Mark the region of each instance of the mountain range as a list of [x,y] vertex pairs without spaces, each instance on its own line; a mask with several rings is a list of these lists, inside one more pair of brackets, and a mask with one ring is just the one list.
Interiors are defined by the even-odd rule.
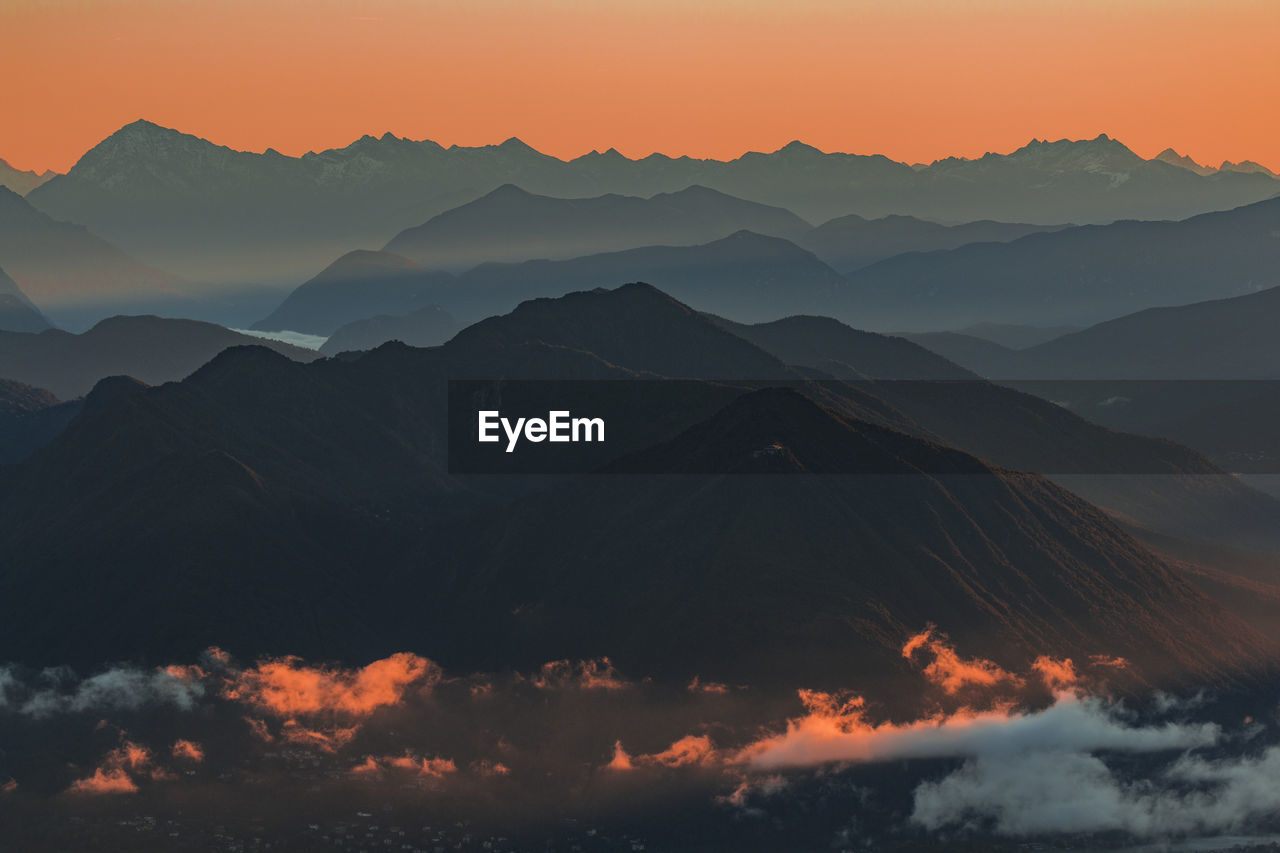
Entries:
[[540,153],[516,139],[477,148],[443,147],[433,142],[366,136],[344,148],[290,158],[270,149],[261,154],[237,151],[142,120],[119,129],[90,150],[66,174],[54,177],[28,194],[31,203],[54,218],[81,224],[147,262],[195,281],[234,285],[296,282],[345,251],[383,245],[400,232],[511,183],[539,195],[576,199],[613,193],[647,198],[699,186],[764,205],[782,207],[814,223],[850,214],[873,218],[899,213],[942,222],[976,221],[1100,223],[1125,218],[1180,218],[1266,199],[1280,191],[1280,183],[1266,173],[1223,171],[1205,176],[1161,161],[1146,161],[1105,135],[1088,141],[1033,142],[1009,154],[989,154],[974,161],[951,157],[918,169],[877,155],[828,154],[796,141],[772,153],[751,152],[729,162],[653,155],[633,161],[612,150],[563,161]]
[[331,356],[344,352],[370,350],[390,341],[398,341],[413,347],[430,347],[442,344],[454,335],[461,327],[451,315],[436,305],[429,305],[406,314],[396,315],[382,314],[348,323],[338,328],[320,347],[320,353]]
[[1180,221],[1126,221],[1029,235],[1013,242],[972,244],[945,252],[901,255],[860,270],[850,276],[850,299],[835,316],[856,318],[861,327],[926,331],[950,329],[970,323],[987,322],[1041,325],[1088,325],[1158,305],[1175,305],[1256,292],[1280,283],[1280,197],[1222,212],[1208,213]]
[[795,240],[812,227],[788,210],[745,201],[698,185],[646,198],[610,194],[593,198],[553,198],[530,193],[509,183],[468,204],[446,211],[425,223],[399,233],[385,247],[385,251],[407,257],[427,268],[460,272],[487,262],[516,262],[538,259],[564,259],[654,245],[693,245],[711,242],[742,230]]
[[[152,661],[216,643],[234,653],[295,653],[351,660],[411,647],[457,667],[610,655],[621,665],[684,685],[693,674],[784,686],[906,677],[900,637],[931,623],[1008,667],[1040,654],[1125,654],[1141,678],[1229,683],[1260,662],[1266,643],[1088,504],[1039,476],[1010,473],[956,445],[984,445],[1009,460],[1047,446],[1086,469],[1114,456],[1188,473],[1216,471],[1201,457],[1177,445],[1107,432],[1036,398],[980,382],[813,383],[820,370],[795,367],[650,286],[635,284],[522,303],[513,313],[475,324],[435,349],[388,344],[364,355],[299,363],[259,346],[230,348],[184,380],[153,388],[112,380],[99,386],[64,432],[0,480],[1,642],[24,660],[82,663],[125,657]],[[659,379],[708,380],[706,402],[644,426],[630,445],[611,448],[611,468],[579,479],[525,482],[450,474],[446,467],[445,393],[448,379],[481,379],[497,392],[519,379]],[[827,327],[832,349],[801,354],[819,364],[842,361],[858,376],[909,374],[929,360],[955,377],[963,372],[905,341]],[[812,321],[802,318],[790,328],[767,330],[776,347],[800,346]],[[91,650],[55,626],[71,621],[96,640]],[[1272,505],[1242,487],[1235,495],[1257,513]]]
[[298,361],[311,361],[319,357],[319,353],[280,342],[253,338],[212,324],[147,316],[122,316],[106,319],[80,335],[50,328],[38,333],[0,332],[0,376],[45,389],[65,401],[87,394],[101,378],[125,374],[150,385],[183,379],[229,346],[257,345]]

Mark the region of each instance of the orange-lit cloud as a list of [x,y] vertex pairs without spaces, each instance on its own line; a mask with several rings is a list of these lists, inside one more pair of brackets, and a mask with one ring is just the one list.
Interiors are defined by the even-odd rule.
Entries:
[[155,781],[172,780],[172,774],[155,765],[150,749],[126,739],[120,746],[110,751],[90,776],[74,781],[68,789],[68,793],[85,794],[110,794],[133,793],[138,790],[137,779],[143,778]]
[[634,157],[653,152],[729,158],[750,149],[771,150],[797,137],[826,150],[879,153],[910,162],[1012,149],[1032,138],[1091,138],[1104,131],[1151,157],[1169,144],[1207,164],[1249,158],[1280,169],[1280,114],[1264,105],[1280,101],[1273,35],[1280,30],[1280,6],[1270,0],[971,0],[868,0],[864,2],[731,0],[630,2],[377,0],[300,4],[278,0],[64,0],[9,0],[0,6],[5,131],[0,155],[21,168],[65,170],[98,139],[140,116],[239,148],[299,154],[385,131],[452,144],[489,144],[515,134],[550,154],[566,157],[613,146]]
[[367,756],[363,762],[352,768],[351,772],[358,776],[380,776],[389,771],[409,772],[425,779],[438,780],[457,772],[457,766],[452,759],[419,757],[407,752],[398,756]]
[[440,669],[427,659],[408,653],[398,653],[357,670],[311,666],[294,657],[264,661],[240,673],[225,691],[226,697],[258,706],[279,716],[326,713],[341,713],[354,716],[365,716],[380,707],[398,703],[409,686],[420,682],[429,683],[439,679]]
[[194,763],[202,763],[205,757],[202,746],[198,743],[189,740],[179,739],[172,745],[171,752],[172,756],[177,759]]
[[914,660],[918,653],[932,656],[932,660],[926,665],[923,671],[926,678],[949,694],[955,694],[968,687],[990,688],[1002,683],[1018,686],[1022,680],[990,661],[976,658],[968,659],[960,657],[952,646],[935,636],[932,628],[911,637],[902,648],[903,657]]

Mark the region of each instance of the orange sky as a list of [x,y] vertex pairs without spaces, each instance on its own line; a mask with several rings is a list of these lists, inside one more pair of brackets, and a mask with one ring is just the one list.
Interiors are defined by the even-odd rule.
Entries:
[[1014,149],[1032,138],[1091,137],[1105,131],[1147,157],[1170,145],[1208,164],[1249,158],[1280,170],[1280,2],[1271,0],[663,0],[5,0],[0,4],[0,155],[18,168],[65,170],[96,141],[139,116],[238,148],[296,153],[346,144],[362,134],[382,132],[472,146],[518,136],[538,149],[564,158],[612,145],[631,157],[656,151],[726,158],[751,150],[772,150],[797,137],[826,150],[884,154],[909,162]]

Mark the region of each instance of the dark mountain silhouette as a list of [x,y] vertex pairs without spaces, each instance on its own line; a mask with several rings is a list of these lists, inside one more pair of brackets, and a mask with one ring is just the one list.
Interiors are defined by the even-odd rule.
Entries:
[[1280,284],[1280,241],[1273,236],[1280,227],[1279,197],[1225,212],[1203,214],[1180,222],[1119,222],[1106,226],[1081,227],[1050,234],[1034,234],[1006,244],[974,244],[947,252],[898,256],[859,271],[850,276],[852,297],[844,312],[873,328],[953,329],[973,321],[1054,325],[1067,323],[1090,324],[1157,305],[1183,304],[1216,297],[1242,295]]
[[0,186],[0,265],[35,303],[62,325],[77,326],[123,311],[186,310],[194,304],[176,277],[145,265],[78,225],[57,221],[35,209],[19,195]]
[[18,170],[4,160],[0,158],[0,187],[4,187],[20,195],[25,195],[31,190],[54,177],[56,173],[49,170],[39,174],[33,170],[27,171]]
[[721,327],[769,352],[788,364],[814,368],[840,379],[939,380],[974,380],[977,375],[915,344],[901,338],[860,331],[827,317],[794,316],[776,321],[749,325],[713,318]]
[[0,331],[37,332],[51,327],[48,322],[13,280],[0,268]]
[[[620,446],[614,472],[546,491],[546,484],[450,475],[446,469],[446,380],[690,378],[795,382],[800,376],[777,359],[651,286],[635,285],[531,302],[465,330],[443,346],[421,350],[391,343],[359,356],[300,364],[259,346],[227,349],[183,381],[147,389],[125,379],[101,382],[65,431],[0,483],[0,642],[21,660],[81,663],[121,658],[166,659],[216,642],[238,654],[287,653],[357,659],[412,647],[459,667],[500,660],[512,664],[561,648],[576,656],[614,653],[634,669],[683,678],[692,665],[706,677],[741,666],[790,686],[807,674],[778,667],[783,655],[811,651],[813,672],[892,677],[903,635],[933,621],[975,649],[1007,661],[1031,653],[1126,653],[1152,678],[1171,676],[1157,661],[1215,683],[1234,677],[1230,659],[1254,659],[1257,643],[1086,504],[1036,477],[1007,475],[935,440],[943,428],[1013,456],[1058,437],[1060,453],[1160,457],[1175,471],[1214,470],[1194,453],[1163,442],[1109,433],[1032,397],[981,383],[865,383],[815,392],[832,405],[822,410],[783,391],[752,397],[719,416],[690,409],[651,425],[650,451]],[[597,641],[553,620],[570,599],[585,607],[581,629],[609,620]],[[822,477],[729,474],[741,463],[744,471],[824,471]],[[511,603],[523,600],[534,606],[511,623]],[[529,501],[510,506],[505,495],[536,489]],[[709,385],[717,396],[738,393],[723,381]],[[706,642],[704,658],[676,654]],[[888,351],[903,351],[901,342],[874,337]],[[751,635],[735,660],[730,642]],[[548,557],[558,549],[565,558],[554,571]],[[524,553],[523,575],[508,560]],[[971,387],[993,388],[975,401]]]
[[252,338],[215,325],[195,321],[166,319],[152,316],[120,317],[106,319],[80,335],[52,329],[37,333],[0,332],[0,376],[48,389],[60,398],[69,399],[85,395],[102,377],[127,374],[152,385],[182,379],[228,347],[256,344],[301,362],[319,358],[316,352],[278,342]]
[[517,262],[536,259],[563,259],[655,245],[693,245],[711,242],[742,230],[795,240],[812,227],[789,211],[739,199],[698,185],[646,199],[613,194],[590,198],[554,198],[532,194],[509,183],[470,203],[443,213],[419,226],[405,230],[389,242],[384,250],[408,257],[427,268],[462,271],[486,262]]
[[878,692],[906,673],[900,643],[912,625],[935,624],[963,644],[1013,668],[1048,649],[1084,660],[1092,653],[1123,654],[1149,677],[1196,671],[1214,681],[1258,647],[1249,633],[1088,504],[1038,477],[1004,474],[965,454],[834,414],[790,390],[764,390],[747,395],[665,443],[618,461],[609,475],[585,478],[519,502],[468,535],[463,561],[476,567],[459,579],[465,591],[458,644],[492,663],[606,655],[628,669],[688,680],[694,673],[738,683],[875,684]]
[[459,276],[442,305],[457,315],[474,317],[507,310],[526,299],[598,287],[614,287],[627,281],[644,280],[694,307],[740,321],[770,320],[781,314],[814,312],[838,299],[845,284],[841,276],[810,253],[785,240],[744,231],[701,246],[654,246],[563,261],[530,261],[519,264],[485,264]]
[[255,330],[275,331],[286,330],[318,335],[330,335],[346,324],[384,314],[401,315],[416,311],[434,303],[437,291],[452,283],[452,275],[427,271],[408,259],[391,253],[359,250],[346,254],[289,294],[280,306],[267,317],[252,325]]
[[614,151],[590,154],[565,162],[539,153],[515,138],[492,146],[444,148],[434,142],[367,136],[343,148],[288,158],[271,149],[261,154],[239,152],[140,120],[122,128],[88,151],[66,175],[57,176],[29,193],[33,204],[53,217],[82,224],[131,253],[192,280],[240,285],[297,281],[341,252],[384,243],[397,233],[510,183],[540,195],[579,199],[610,193],[647,197],[699,185],[743,199],[785,208],[812,222],[850,214],[871,218],[904,213],[934,221],[1107,222],[1123,218],[1179,218],[1262,200],[1280,191],[1280,183],[1266,174],[1225,172],[1203,177],[1160,161],[1146,162],[1106,136],[1086,141],[1033,142],[1011,154],[989,154],[977,160],[945,159],[918,170],[885,157],[825,153],[796,141],[772,153],[751,152],[728,162],[658,155],[631,161]]
[[435,305],[429,305],[410,313],[401,315],[379,315],[349,323],[337,329],[320,348],[321,354],[334,355],[344,352],[373,349],[389,341],[399,341],[413,347],[427,347],[440,345],[453,336],[460,328],[456,320],[447,312]]
[[952,249],[971,243],[994,242],[1008,242],[1032,233],[1057,231],[1071,226],[1063,225],[1034,225],[981,221],[949,226],[908,216],[896,215],[871,220],[852,214],[831,220],[811,230],[796,242],[842,273],[848,273],[893,256],[909,252],[925,252]]

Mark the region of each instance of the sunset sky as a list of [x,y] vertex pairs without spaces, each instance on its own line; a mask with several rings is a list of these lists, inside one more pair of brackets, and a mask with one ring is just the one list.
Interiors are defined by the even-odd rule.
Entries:
[[1107,132],[1148,158],[1170,145],[1206,164],[1251,158],[1280,171],[1280,2],[1266,0],[644,0],[0,0],[0,156],[18,168],[67,170],[84,151],[122,125],[141,117],[234,147],[296,154],[344,145],[363,134],[384,132],[466,146],[499,142],[513,135],[548,153],[565,158],[612,146],[631,157],[656,152],[728,158],[749,150],[773,150],[796,137],[826,150],[884,154],[908,162],[1015,149],[1032,138],[1084,138]]

